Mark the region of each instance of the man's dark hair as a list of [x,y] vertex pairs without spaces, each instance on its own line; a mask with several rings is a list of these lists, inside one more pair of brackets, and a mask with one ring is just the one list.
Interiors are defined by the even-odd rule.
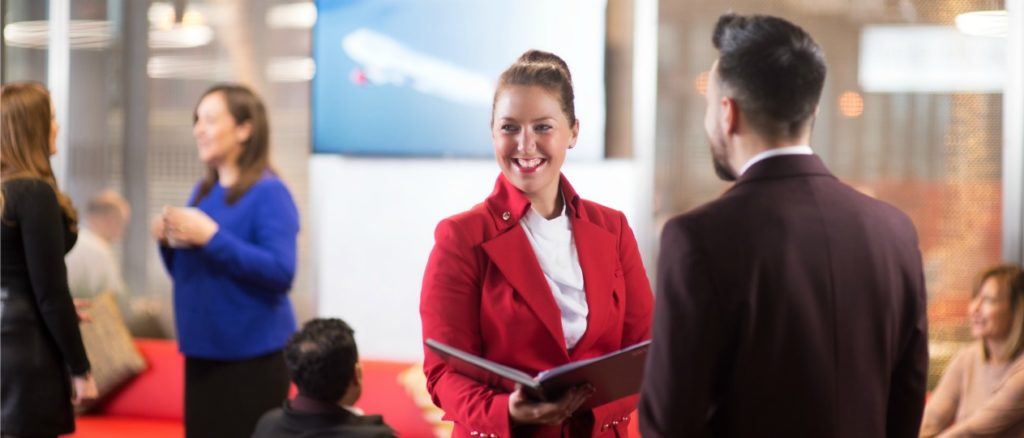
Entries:
[[761,134],[771,139],[787,139],[798,135],[812,117],[820,98],[826,74],[826,66],[822,50],[803,29],[781,18],[761,15],[742,16],[727,12],[718,19],[712,37],[713,46],[719,50],[718,76],[727,93],[737,101],[744,116]]
[[356,344],[353,336],[354,332],[344,321],[335,318],[327,319],[318,318],[307,322],[302,329],[290,338],[284,352],[286,364],[291,379],[296,385],[300,394],[317,400],[334,403],[341,399],[353,379],[358,356]]

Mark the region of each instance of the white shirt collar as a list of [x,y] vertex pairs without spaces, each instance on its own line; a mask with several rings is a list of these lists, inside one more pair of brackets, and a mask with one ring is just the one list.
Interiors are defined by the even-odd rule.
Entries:
[[365,412],[360,408],[355,406],[345,405],[341,405],[342,408],[355,415],[360,416],[364,416]]
[[536,226],[543,226],[548,223],[552,223],[564,222],[568,220],[567,215],[566,217],[567,206],[564,199],[564,195],[558,194],[563,201],[563,207],[560,212],[559,215],[549,220],[541,215],[531,207],[520,221],[525,221],[529,224],[540,224]]
[[796,145],[790,146],[769,149],[759,153],[754,156],[743,165],[739,172],[739,176],[743,174],[752,166],[758,162],[771,157],[786,155],[813,155],[813,151],[809,145]]

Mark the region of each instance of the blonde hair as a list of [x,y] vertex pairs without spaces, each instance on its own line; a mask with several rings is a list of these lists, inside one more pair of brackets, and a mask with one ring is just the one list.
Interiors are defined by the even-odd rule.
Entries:
[[[0,87],[0,168],[0,181],[5,182],[16,179],[25,178],[41,179],[53,188],[62,211],[68,219],[69,226],[73,231],[77,231],[77,214],[69,197],[59,190],[49,159],[50,153],[50,141],[53,117],[50,96],[45,87],[35,82],[14,82]],[[0,210],[4,205],[4,197],[0,194]]]
[[[989,280],[994,280],[1000,292],[1007,295],[1010,301],[1011,325],[1007,342],[1008,347],[1005,357],[999,358],[1011,361],[1019,357],[1024,350],[1024,271],[1018,266],[1010,264],[1004,264],[991,267],[985,270],[976,277],[973,287],[972,298],[977,297],[985,283]],[[986,360],[991,359],[991,354],[983,342],[983,355]]]

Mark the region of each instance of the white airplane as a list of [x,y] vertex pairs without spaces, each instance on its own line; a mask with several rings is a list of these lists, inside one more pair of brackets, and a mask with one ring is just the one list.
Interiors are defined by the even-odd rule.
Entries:
[[485,76],[471,71],[452,63],[415,50],[384,34],[364,28],[360,28],[343,37],[341,43],[343,51],[360,65],[350,74],[350,79],[357,85],[379,85],[408,86],[420,92],[460,103],[481,106],[489,108],[493,95],[493,83]]

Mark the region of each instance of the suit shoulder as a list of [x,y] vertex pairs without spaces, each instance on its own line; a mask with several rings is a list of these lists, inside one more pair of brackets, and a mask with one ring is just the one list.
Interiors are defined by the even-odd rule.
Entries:
[[492,221],[491,217],[484,203],[478,203],[468,210],[452,215],[442,220],[442,223],[447,222],[455,224],[461,227],[481,227]]
[[875,215],[876,220],[880,219],[883,223],[889,224],[891,229],[901,234],[911,233],[916,235],[916,229],[910,217],[901,209],[887,202],[864,193],[844,183],[840,183],[862,207]]
[[617,220],[624,215],[621,211],[598,203],[587,199],[579,198],[579,208],[583,209],[588,216],[595,216],[608,219],[609,218]]
[[349,425],[338,427],[340,433],[339,437],[364,438],[392,438],[396,436],[395,431],[385,424],[360,424],[356,425]]
[[604,228],[608,231],[616,235],[620,233],[622,227],[627,221],[623,212],[592,201],[581,198],[579,198],[578,208],[582,210],[589,221]]
[[864,195],[877,204],[882,211],[889,216],[896,220],[903,222],[904,224],[912,226],[912,220],[904,211],[894,205],[884,201]]
[[480,203],[467,210],[456,214],[443,219],[436,225],[435,234],[438,238],[443,234],[457,233],[470,239],[475,243],[479,243],[483,241],[485,232],[488,228],[493,228],[493,220],[484,203]]
[[694,229],[698,227],[698,223],[702,220],[700,212],[694,210],[689,212],[677,215],[666,221],[661,230],[661,237],[662,245],[676,246],[680,244],[684,241],[690,241],[695,235]]
[[707,223],[717,215],[735,201],[733,198],[721,197],[696,207],[684,213],[676,215],[667,221],[664,227],[667,229],[692,229],[701,227],[703,223]]
[[263,414],[258,421],[254,432],[251,438],[271,438],[277,436],[276,430],[278,426],[283,420],[284,416],[284,412],[282,408],[278,407]]

